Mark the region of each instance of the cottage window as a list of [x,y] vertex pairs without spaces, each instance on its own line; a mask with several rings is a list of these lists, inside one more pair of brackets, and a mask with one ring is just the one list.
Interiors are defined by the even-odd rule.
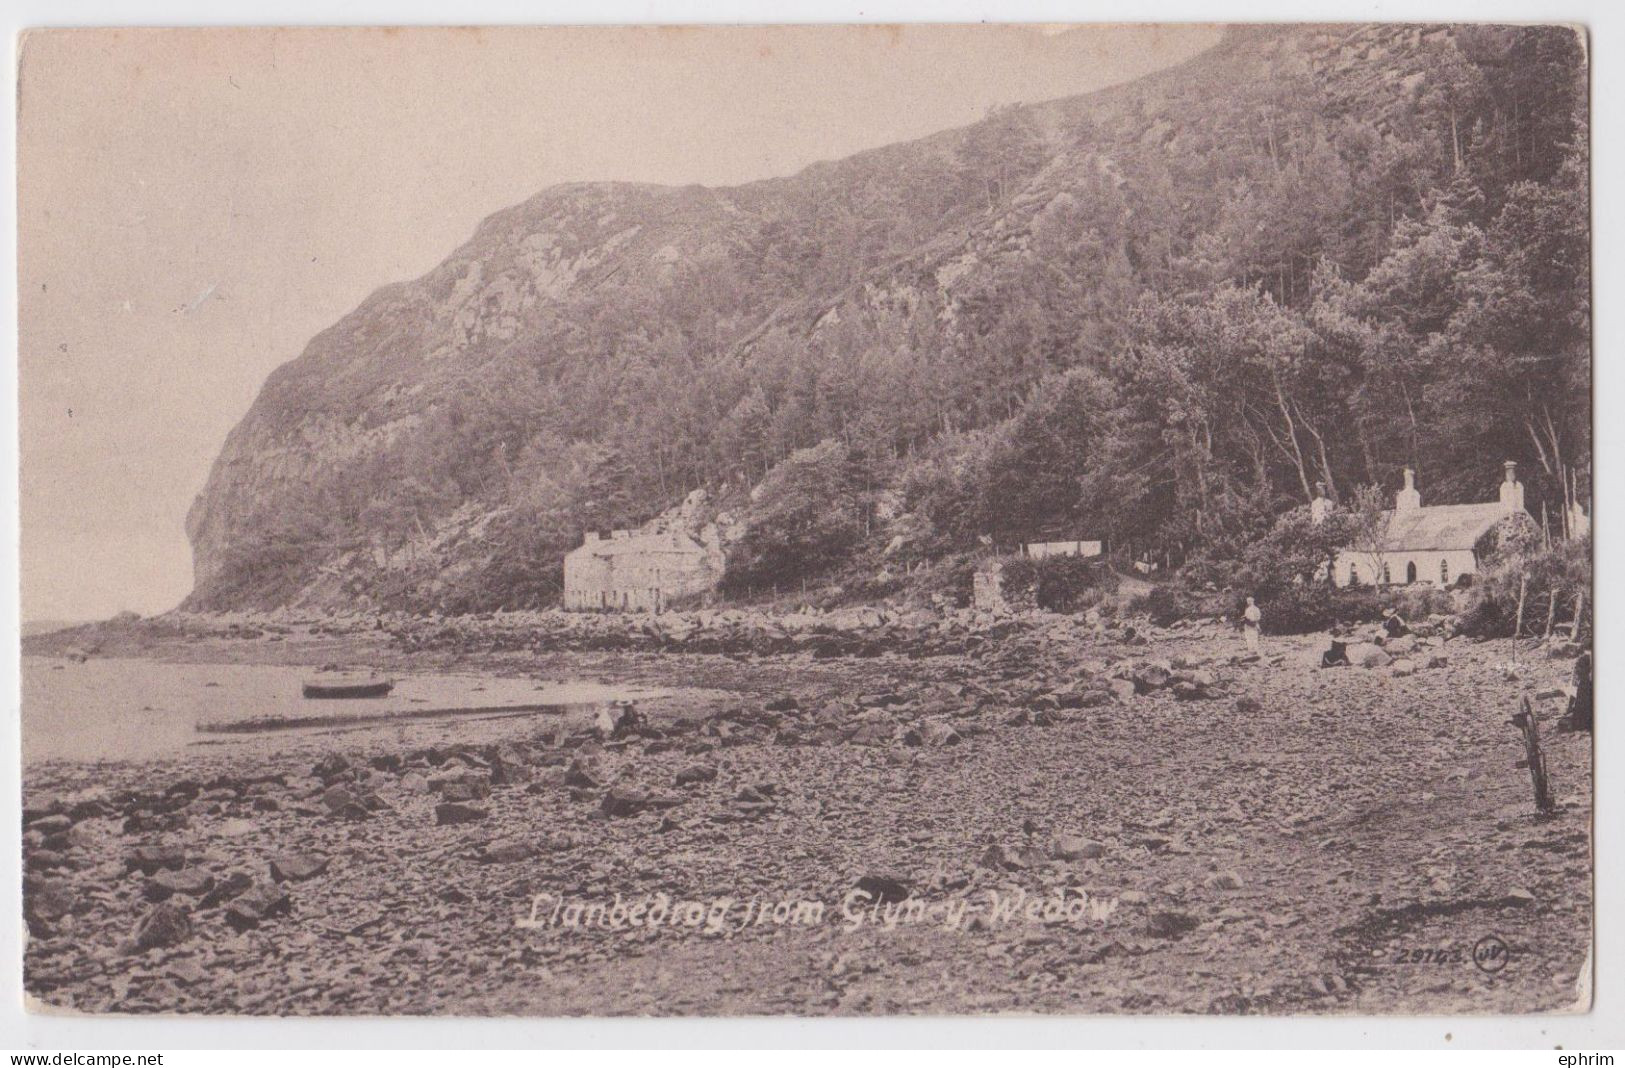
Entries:
[[1358,586],[1360,582],[1359,572],[1357,566],[1351,561],[1349,565],[1349,577],[1348,584],[1351,586]]
[[1449,580],[1448,567],[1448,563],[1445,558],[1441,558],[1439,568],[1439,576],[1441,586],[1448,585]]
[[1390,563],[1385,559],[1382,564],[1381,579],[1381,583],[1385,585],[1391,584],[1392,580],[1391,576]]
[[1413,560],[1407,562],[1406,569],[1406,584],[1414,584],[1417,580],[1418,576],[1416,562]]

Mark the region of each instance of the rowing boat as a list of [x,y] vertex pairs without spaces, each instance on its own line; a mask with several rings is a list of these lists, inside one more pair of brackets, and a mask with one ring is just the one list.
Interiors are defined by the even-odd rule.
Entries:
[[302,686],[302,695],[308,699],[340,699],[373,698],[388,696],[393,687],[393,680],[373,675],[349,675],[335,674],[306,679]]

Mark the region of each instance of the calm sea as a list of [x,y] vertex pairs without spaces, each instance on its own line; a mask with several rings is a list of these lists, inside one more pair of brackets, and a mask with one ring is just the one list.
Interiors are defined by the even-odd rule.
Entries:
[[588,716],[608,700],[662,697],[662,690],[459,674],[395,676],[395,690],[384,699],[310,700],[301,697],[301,682],[313,673],[309,668],[261,665],[180,664],[137,659],[96,658],[83,662],[25,655],[22,659],[22,742],[24,763],[52,760],[141,760],[170,755],[194,745],[249,744],[270,745],[314,732],[392,726],[465,716],[549,715]]

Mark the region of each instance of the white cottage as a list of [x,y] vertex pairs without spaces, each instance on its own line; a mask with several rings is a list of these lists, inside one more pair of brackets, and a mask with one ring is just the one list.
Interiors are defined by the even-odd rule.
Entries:
[[1098,540],[1073,540],[1069,541],[1032,542],[1022,544],[1022,553],[1033,560],[1061,556],[1096,557],[1103,553],[1103,543]]
[[[1497,501],[1471,504],[1422,506],[1413,469],[1404,470],[1404,487],[1396,494],[1394,510],[1385,513],[1381,546],[1344,549],[1335,560],[1332,577],[1337,586],[1430,583],[1445,587],[1464,574],[1476,574],[1486,552],[1493,548],[1497,535],[1509,526],[1536,526],[1525,509],[1523,485],[1517,480],[1515,461],[1506,461]],[[1311,507],[1316,521],[1325,515],[1330,503],[1321,495]]]

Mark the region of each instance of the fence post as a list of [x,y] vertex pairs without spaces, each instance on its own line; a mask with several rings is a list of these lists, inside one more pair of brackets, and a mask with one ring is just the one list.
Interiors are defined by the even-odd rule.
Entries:
[[1548,776],[1539,737],[1537,718],[1530,697],[1525,692],[1520,699],[1520,711],[1512,717],[1511,723],[1521,730],[1526,753],[1526,760],[1531,777],[1536,807],[1542,813],[1550,813],[1556,810],[1556,803]]

